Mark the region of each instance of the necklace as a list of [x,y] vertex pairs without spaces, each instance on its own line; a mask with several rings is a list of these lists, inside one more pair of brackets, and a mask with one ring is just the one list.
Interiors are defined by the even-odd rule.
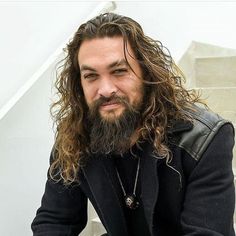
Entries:
[[140,166],[140,159],[139,157],[138,162],[136,174],[134,185],[133,193],[131,194],[127,194],[122,183],[119,173],[116,167],[116,171],[118,178],[120,184],[124,195],[125,204],[128,208],[133,210],[137,208],[139,205],[139,203],[136,196],[136,190],[138,178]]

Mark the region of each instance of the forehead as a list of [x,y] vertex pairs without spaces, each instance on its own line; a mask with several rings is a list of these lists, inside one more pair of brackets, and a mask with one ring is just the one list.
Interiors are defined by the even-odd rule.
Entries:
[[124,41],[122,37],[107,37],[103,38],[97,38],[89,40],[86,40],[82,43],[78,52],[78,60],[80,68],[83,64],[85,64],[91,66],[101,65],[108,64],[113,61],[118,61],[123,59],[126,57],[129,63],[131,63],[135,59],[133,51],[128,41],[127,44],[127,48],[124,52]]

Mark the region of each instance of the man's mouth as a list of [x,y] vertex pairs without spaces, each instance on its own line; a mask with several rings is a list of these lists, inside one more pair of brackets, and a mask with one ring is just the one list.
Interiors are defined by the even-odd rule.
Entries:
[[100,108],[103,110],[108,110],[117,108],[122,104],[120,102],[114,101],[108,101],[110,102],[105,102],[101,104]]
[[110,101],[102,103],[102,107],[103,106],[114,104],[118,104],[120,102],[114,101]]

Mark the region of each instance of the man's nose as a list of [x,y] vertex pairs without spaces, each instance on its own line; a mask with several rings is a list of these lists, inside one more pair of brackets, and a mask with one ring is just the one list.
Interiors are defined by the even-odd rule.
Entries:
[[99,85],[98,94],[100,96],[109,97],[116,93],[118,90],[118,89],[116,85],[112,79],[113,78],[107,77],[103,77],[105,78],[101,78]]

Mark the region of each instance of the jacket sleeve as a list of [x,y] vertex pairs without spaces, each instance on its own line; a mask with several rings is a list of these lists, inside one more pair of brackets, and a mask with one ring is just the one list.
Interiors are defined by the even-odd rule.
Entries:
[[234,178],[232,170],[232,151],[234,143],[234,130],[231,124],[226,124],[220,128],[218,132],[213,139],[189,177],[186,192],[181,219],[182,232],[184,236],[231,236],[235,235],[233,228],[233,217],[235,200],[234,183]]
[[34,236],[76,236],[83,230],[86,225],[87,221],[87,199],[81,189],[79,185],[75,185],[75,184],[68,186],[63,185],[61,182],[54,182],[49,176],[46,184],[45,191],[41,203],[41,207],[37,211],[36,216],[33,221],[31,226]]

